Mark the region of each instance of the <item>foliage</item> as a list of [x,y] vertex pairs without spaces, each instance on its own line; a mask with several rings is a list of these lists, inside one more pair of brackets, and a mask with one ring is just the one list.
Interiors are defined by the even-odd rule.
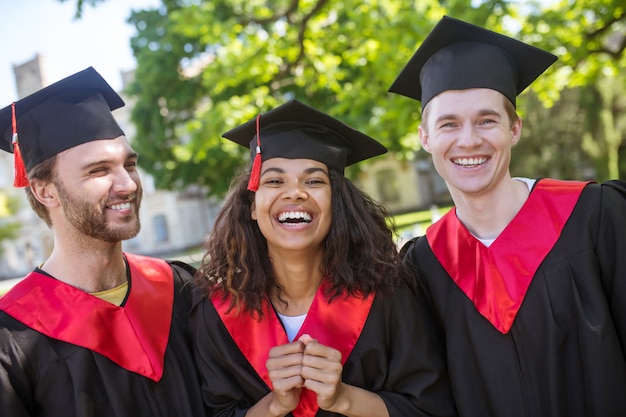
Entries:
[[601,78],[618,76],[626,61],[624,51],[626,47],[626,4],[621,0],[559,0],[543,10],[537,10],[529,16],[522,29],[523,37],[537,46],[551,51],[559,56],[560,84],[572,87],[594,84]]
[[[99,3],[103,3],[107,1],[108,0],[76,0],[77,5],[76,9],[75,18],[79,19],[80,18],[82,17],[82,13],[83,9],[86,5],[89,5],[93,7],[97,6]],[[58,0],[62,3],[64,3],[69,0]]]
[[[552,51],[558,55],[560,63],[551,78],[537,80],[544,98],[554,99],[556,94],[566,86],[571,89],[570,96],[560,103],[561,111],[552,112],[551,119],[544,120],[549,124],[541,135],[542,147],[553,147],[553,157],[549,159],[550,165],[581,163],[581,169],[591,168],[593,178],[601,181],[612,178],[624,178],[626,155],[626,78],[621,70],[626,66],[626,4],[621,0],[579,0],[575,2],[561,0],[544,9],[531,14],[523,28],[524,36],[535,45]],[[568,173],[567,177],[575,178],[585,176],[583,171]],[[622,162],[622,172],[620,172],[620,158]],[[567,137],[561,136],[556,132],[560,132]]]
[[[131,43],[137,62],[136,79],[127,92],[137,98],[132,117],[138,128],[134,143],[140,153],[142,167],[155,176],[158,187],[173,188],[195,183],[205,185],[217,197],[227,190],[229,177],[247,161],[248,150],[221,139],[221,133],[293,97],[331,114],[380,140],[401,158],[413,159],[420,156],[416,131],[420,116],[420,103],[387,92],[388,87],[436,22],[445,14],[496,30],[552,51],[561,59],[528,90],[535,94],[523,94],[518,109],[529,120],[538,120],[541,124],[524,132],[532,135],[527,149],[520,145],[517,151],[523,172],[536,172],[535,166],[548,164],[552,169],[562,154],[559,149],[572,149],[571,156],[553,175],[580,176],[580,172],[569,171],[566,163],[598,167],[608,164],[619,135],[614,135],[609,146],[599,146],[608,131],[622,131],[617,117],[602,116],[602,129],[593,120],[593,111],[572,95],[569,102],[557,104],[566,87],[593,86],[612,77],[623,85],[625,78],[617,69],[624,66],[624,7],[621,0],[594,0],[541,2],[489,0],[274,0],[163,0],[160,8],[133,12],[129,20],[138,30]],[[598,146],[581,146],[583,136],[593,135]],[[529,158],[520,157],[522,152],[538,152]],[[546,138],[556,141],[545,148]],[[610,106],[608,98],[599,105]],[[613,167],[601,176],[615,172]],[[586,120],[577,118],[584,113]]]

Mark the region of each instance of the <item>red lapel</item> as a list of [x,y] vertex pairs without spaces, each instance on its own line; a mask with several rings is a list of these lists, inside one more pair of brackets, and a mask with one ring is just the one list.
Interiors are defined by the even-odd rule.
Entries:
[[29,327],[49,337],[73,344],[101,354],[125,369],[159,382],[163,372],[164,356],[169,336],[173,306],[173,279],[171,267],[164,261],[125,253],[130,269],[130,293],[124,306],[118,307],[78,289],[43,274],[32,272],[0,299],[0,309]]
[[451,210],[440,220],[427,229],[426,236],[435,256],[460,289],[470,298],[479,312],[486,318],[503,334],[508,333],[520,308],[530,283],[539,266],[551,250],[559,238],[563,228],[575,206],[582,191],[589,182],[565,181],[544,179],[538,181],[521,210],[493,243],[490,247],[486,247],[473,236],[457,218],[455,209]]
[[[325,280],[318,290],[305,320],[299,332],[293,340],[297,340],[302,334],[308,334],[323,344],[340,350],[344,364],[360,336],[370,310],[374,297],[373,293],[365,299],[353,297],[338,297],[330,303],[323,293],[329,284]],[[268,387],[272,386],[266,367],[269,351],[274,346],[289,343],[286,333],[270,302],[266,300],[263,306],[264,319],[259,321],[250,314],[236,315],[232,312],[226,315],[231,299],[222,300],[221,293],[212,295],[212,301],[225,326],[242,353]],[[317,413],[318,407],[315,393],[303,388],[298,407],[291,413],[296,417],[310,417]]]

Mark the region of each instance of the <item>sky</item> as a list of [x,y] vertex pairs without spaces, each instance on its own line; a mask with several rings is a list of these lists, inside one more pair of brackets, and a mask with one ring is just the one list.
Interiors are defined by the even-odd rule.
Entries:
[[122,88],[121,72],[133,69],[136,64],[130,46],[130,39],[135,32],[135,28],[126,22],[132,10],[155,8],[161,4],[160,0],[108,0],[95,6],[85,5],[81,19],[75,19],[76,0],[67,0],[62,3],[57,0],[1,0],[0,5],[0,109],[18,99],[13,70],[13,66],[22,64],[32,59],[39,53],[43,58],[43,66],[47,85],[88,67],[93,66],[116,91]]

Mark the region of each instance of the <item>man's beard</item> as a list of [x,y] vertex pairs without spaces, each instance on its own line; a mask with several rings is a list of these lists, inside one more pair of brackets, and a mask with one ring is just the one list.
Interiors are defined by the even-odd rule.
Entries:
[[112,227],[107,224],[107,219],[105,214],[106,208],[95,203],[84,200],[78,196],[74,196],[58,181],[54,181],[59,194],[59,199],[64,209],[66,219],[81,233],[92,238],[111,243],[115,243],[135,237],[139,233],[140,227],[139,211],[142,194],[141,183],[137,184],[137,191],[129,196],[123,197],[118,197],[117,200],[124,201],[133,200],[133,213],[124,219],[126,223],[121,226]]

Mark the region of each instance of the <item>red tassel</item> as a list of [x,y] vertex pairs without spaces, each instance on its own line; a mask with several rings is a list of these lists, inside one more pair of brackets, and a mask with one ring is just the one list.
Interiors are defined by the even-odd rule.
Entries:
[[258,189],[260,180],[261,160],[260,148],[257,145],[257,152],[254,159],[249,180],[247,189],[256,192]]
[[24,163],[22,158],[20,149],[19,144],[15,141],[13,150],[14,156],[14,168],[15,172],[14,183],[14,187],[25,187],[29,185],[29,182]]
[[15,106],[15,101],[12,104],[12,128],[13,132],[12,139],[14,159],[14,187],[24,187],[29,185],[29,181],[27,175],[26,170],[21,153],[18,141],[17,129],[16,125]]
[[256,131],[257,141],[256,154],[254,158],[250,176],[247,189],[254,192],[258,190],[260,180],[261,166],[262,161],[261,158],[260,133],[259,125],[260,121],[260,115],[258,115],[256,119]]

